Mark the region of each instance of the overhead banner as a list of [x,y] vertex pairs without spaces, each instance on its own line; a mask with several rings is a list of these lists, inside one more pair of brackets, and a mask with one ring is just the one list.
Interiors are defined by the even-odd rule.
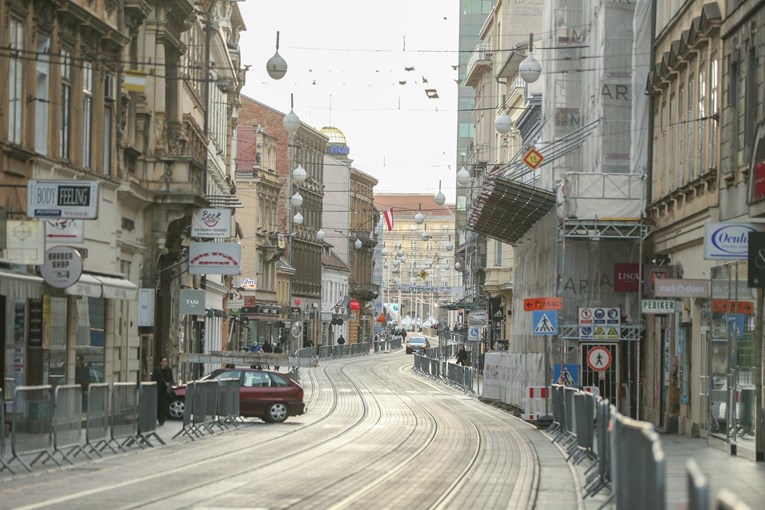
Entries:
[[237,275],[241,273],[241,246],[237,243],[193,242],[189,245],[189,274],[214,274]]
[[227,238],[231,237],[232,214],[232,209],[220,209],[207,208],[195,210],[192,218],[191,233],[191,237],[202,238]]

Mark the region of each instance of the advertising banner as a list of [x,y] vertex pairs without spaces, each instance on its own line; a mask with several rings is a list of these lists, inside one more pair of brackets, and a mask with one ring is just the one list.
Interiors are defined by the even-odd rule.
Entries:
[[193,242],[189,245],[189,274],[218,274],[237,275],[241,273],[241,246],[237,243]]

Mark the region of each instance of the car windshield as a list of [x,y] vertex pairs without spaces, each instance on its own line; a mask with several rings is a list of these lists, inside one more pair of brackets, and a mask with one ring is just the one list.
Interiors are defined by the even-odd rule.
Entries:
[[426,339],[423,337],[414,337],[408,342],[411,344],[426,344]]

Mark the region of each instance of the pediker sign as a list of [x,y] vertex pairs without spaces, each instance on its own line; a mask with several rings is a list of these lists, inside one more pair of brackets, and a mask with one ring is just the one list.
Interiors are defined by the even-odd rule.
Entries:
[[708,260],[746,260],[748,256],[748,237],[750,232],[758,232],[754,225],[749,223],[707,223],[705,226],[704,249],[704,257]]

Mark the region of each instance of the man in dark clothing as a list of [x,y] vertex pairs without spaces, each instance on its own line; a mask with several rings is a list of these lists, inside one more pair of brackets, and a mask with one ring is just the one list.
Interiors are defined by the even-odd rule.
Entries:
[[[283,353],[283,348],[282,350],[281,342],[277,342],[276,346],[274,347],[273,352],[275,354],[279,354]],[[280,367],[279,365],[275,365],[274,369],[278,371]]]
[[265,353],[272,353],[273,351],[273,347],[271,343],[267,340],[263,343],[262,350]]
[[82,355],[78,354],[76,355],[75,376],[75,384],[81,385],[82,393],[82,409],[83,411],[87,410],[88,387],[90,383],[90,368],[84,364],[84,360]]
[[160,358],[159,366],[155,368],[152,374],[151,380],[157,382],[157,417],[159,425],[163,425],[166,420],[168,414],[170,401],[170,394],[174,394],[172,387],[174,384],[172,370],[169,366],[169,362],[168,358],[164,356]]
[[464,345],[463,345],[458,352],[456,358],[456,363],[463,366],[463,367],[466,366],[468,358],[468,354],[466,350]]
[[338,337],[337,342],[338,343],[336,344],[341,345],[345,344],[345,340],[342,334]]

